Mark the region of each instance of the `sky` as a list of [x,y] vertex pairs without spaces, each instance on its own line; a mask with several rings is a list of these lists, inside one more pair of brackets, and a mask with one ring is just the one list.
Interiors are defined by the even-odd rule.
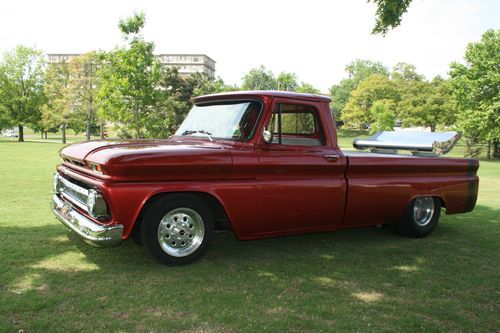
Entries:
[[446,76],[451,61],[462,61],[466,46],[469,42],[478,41],[486,29],[500,29],[500,0],[414,0],[404,17],[402,24],[384,37],[371,35],[375,19],[375,6],[365,0],[287,0],[209,0],[167,1],[155,0],[89,0],[79,1],[1,0],[0,5],[0,54],[11,50],[18,44],[35,47],[47,53],[82,53],[96,49],[108,50],[123,43],[117,25],[119,19],[130,15],[135,11],[143,11],[146,16],[145,39],[156,44],[156,53],[204,53],[216,61],[216,74],[227,83],[239,85],[244,74],[254,67],[263,65],[277,75],[282,71],[297,73],[299,80],[310,83],[324,92],[346,76],[345,65],[356,59],[370,59],[391,67],[400,62],[411,63],[429,79],[437,75]]

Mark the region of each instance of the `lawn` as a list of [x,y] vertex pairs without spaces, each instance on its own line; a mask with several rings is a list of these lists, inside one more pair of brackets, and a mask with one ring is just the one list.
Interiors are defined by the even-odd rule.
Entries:
[[163,332],[184,331],[207,332],[234,332],[391,331],[498,331],[500,327],[500,202],[500,163],[482,161],[479,172],[481,179],[478,204],[472,214],[443,216],[435,232],[425,239],[410,239],[395,235],[384,229],[366,228],[319,234],[244,242],[236,240],[232,233],[217,234],[209,253],[196,263],[181,267],[161,266],[148,257],[141,246],[130,240],[115,248],[102,249],[89,246],[68,232],[52,215],[49,206],[54,168],[59,160],[57,152],[63,145],[52,143],[18,143],[1,140],[0,148],[0,332],[75,332]]

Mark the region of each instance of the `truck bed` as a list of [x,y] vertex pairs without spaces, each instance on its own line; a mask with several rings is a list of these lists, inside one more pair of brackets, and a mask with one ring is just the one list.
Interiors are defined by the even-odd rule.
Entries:
[[479,165],[475,159],[414,156],[409,155],[371,153],[364,152],[344,151],[347,160],[346,179],[348,184],[347,203],[343,227],[352,227],[372,224],[376,221],[384,221],[388,222],[396,216],[401,216],[411,200],[417,196],[428,195],[440,198],[443,206],[448,214],[462,213],[470,211],[474,208],[477,196],[478,178],[476,174]]

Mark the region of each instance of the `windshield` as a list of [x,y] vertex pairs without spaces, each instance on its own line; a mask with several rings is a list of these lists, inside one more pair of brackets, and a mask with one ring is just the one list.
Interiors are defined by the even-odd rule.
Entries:
[[191,110],[175,134],[179,136],[183,135],[198,136],[213,138],[239,140],[249,140],[252,136],[256,126],[261,110],[261,103],[254,101],[239,101],[235,102],[220,102],[215,104],[195,105]]

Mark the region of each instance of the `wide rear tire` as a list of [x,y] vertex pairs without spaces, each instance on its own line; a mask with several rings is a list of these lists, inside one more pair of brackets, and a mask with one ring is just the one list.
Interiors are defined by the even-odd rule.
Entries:
[[141,239],[145,249],[149,254],[157,260],[165,264],[172,265],[180,265],[189,263],[199,258],[207,251],[211,244],[213,239],[213,218],[211,212],[204,203],[194,196],[186,194],[172,194],[160,198],[148,207],[144,215],[141,226]]
[[402,218],[398,222],[393,225],[393,229],[398,233],[405,236],[416,238],[420,238],[428,236],[435,228],[437,226],[440,215],[441,207],[441,201],[437,198],[428,196],[426,197],[420,197],[413,199],[407,208]]

